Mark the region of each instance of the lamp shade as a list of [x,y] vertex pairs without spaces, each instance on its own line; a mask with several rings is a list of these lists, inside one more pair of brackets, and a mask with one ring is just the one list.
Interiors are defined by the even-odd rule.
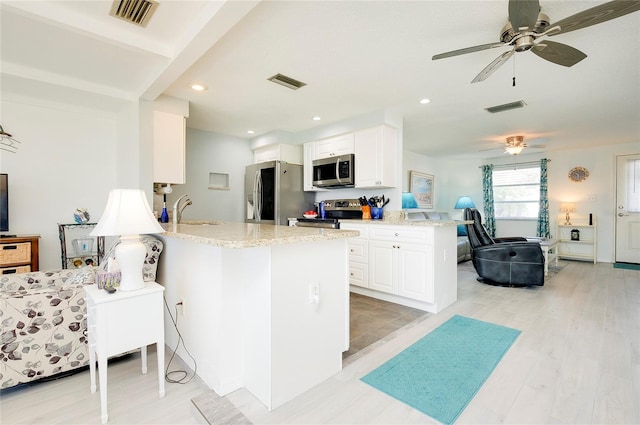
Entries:
[[403,209],[408,208],[418,208],[418,205],[414,195],[410,192],[403,192],[402,195],[402,207]]
[[150,208],[145,194],[142,190],[136,189],[114,189],[110,191],[108,200],[103,214],[98,223],[91,233],[94,236],[103,236],[126,235],[160,233],[165,231],[159,224],[153,215]]
[[560,212],[574,212],[576,211],[576,207],[575,203],[569,202],[564,202],[560,204]]
[[456,205],[455,203],[454,209],[456,209],[475,208],[476,207],[474,203],[470,197],[468,196],[460,196],[457,200]]

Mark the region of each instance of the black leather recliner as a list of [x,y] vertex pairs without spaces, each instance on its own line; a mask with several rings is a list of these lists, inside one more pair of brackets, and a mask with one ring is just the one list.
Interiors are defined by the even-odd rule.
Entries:
[[479,276],[478,280],[485,283],[497,285],[516,286],[544,285],[544,256],[539,244],[535,242],[528,242],[524,237],[493,238],[487,233],[481,221],[481,214],[474,208],[465,208],[464,213],[464,220],[473,220],[473,224],[465,224],[472,250],[472,262]]

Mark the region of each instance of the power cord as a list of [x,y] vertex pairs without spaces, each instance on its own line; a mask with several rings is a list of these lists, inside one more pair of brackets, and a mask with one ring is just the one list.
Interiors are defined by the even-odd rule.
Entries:
[[[195,359],[191,354],[187,348],[178,327],[178,317],[177,308],[180,303],[179,303],[174,306],[175,310],[175,317],[171,314],[169,306],[165,297],[163,297],[165,306],[178,335],[178,340],[171,356],[167,364],[165,372],[165,381],[171,383],[185,384],[191,381],[196,376],[197,368],[197,363]],[[175,356],[181,342],[186,352],[193,362],[194,366],[193,375],[189,376],[188,372],[184,370],[169,371],[169,367]],[[174,374],[180,374],[183,376],[177,380],[170,377]]]

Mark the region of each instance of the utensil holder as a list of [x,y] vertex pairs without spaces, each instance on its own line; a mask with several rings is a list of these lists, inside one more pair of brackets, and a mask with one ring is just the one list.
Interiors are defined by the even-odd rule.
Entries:
[[367,205],[365,206],[361,206],[362,215],[362,219],[371,219],[371,208]]
[[371,218],[374,219],[383,219],[383,208],[373,207],[371,207]]

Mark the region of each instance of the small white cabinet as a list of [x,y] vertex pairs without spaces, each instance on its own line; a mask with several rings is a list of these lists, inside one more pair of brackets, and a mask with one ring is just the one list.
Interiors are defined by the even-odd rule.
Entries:
[[254,163],[259,163],[271,161],[283,161],[294,164],[303,164],[303,147],[299,145],[275,144],[273,145],[264,146],[254,150]]
[[[592,225],[584,224],[575,224],[569,225],[559,224],[557,233],[558,243],[558,257],[568,259],[591,261],[595,264],[597,261],[597,228],[594,216]],[[577,232],[577,240],[576,237],[576,230]],[[572,238],[572,232],[574,235]]]
[[110,294],[94,285],[86,285],[87,317],[89,344],[89,356],[91,393],[96,393],[96,360],[98,364],[101,412],[101,423],[105,425],[108,421],[107,406],[107,366],[109,357],[139,348],[141,349],[142,373],[147,374],[147,345],[156,344],[157,352],[158,392],[160,398],[165,397],[164,376],[164,336],[163,287],[154,282],[147,282],[144,288],[136,291],[120,291]]
[[356,160],[355,175],[355,188],[374,188],[393,187],[397,186],[397,154],[398,148],[397,133],[397,129],[386,125],[382,125],[371,128],[355,132],[355,156]]
[[159,111],[153,111],[153,117],[154,171],[154,182],[162,183],[183,184],[186,182],[185,174],[186,148],[186,118],[181,115]]
[[313,159],[319,159],[354,153],[354,133],[349,133],[325,139],[314,142],[314,155]]
[[369,288],[369,253],[368,226],[359,224],[345,223],[341,224],[341,229],[356,230],[360,232],[360,236],[353,238],[349,238],[348,242],[349,256],[349,284],[365,288]]

